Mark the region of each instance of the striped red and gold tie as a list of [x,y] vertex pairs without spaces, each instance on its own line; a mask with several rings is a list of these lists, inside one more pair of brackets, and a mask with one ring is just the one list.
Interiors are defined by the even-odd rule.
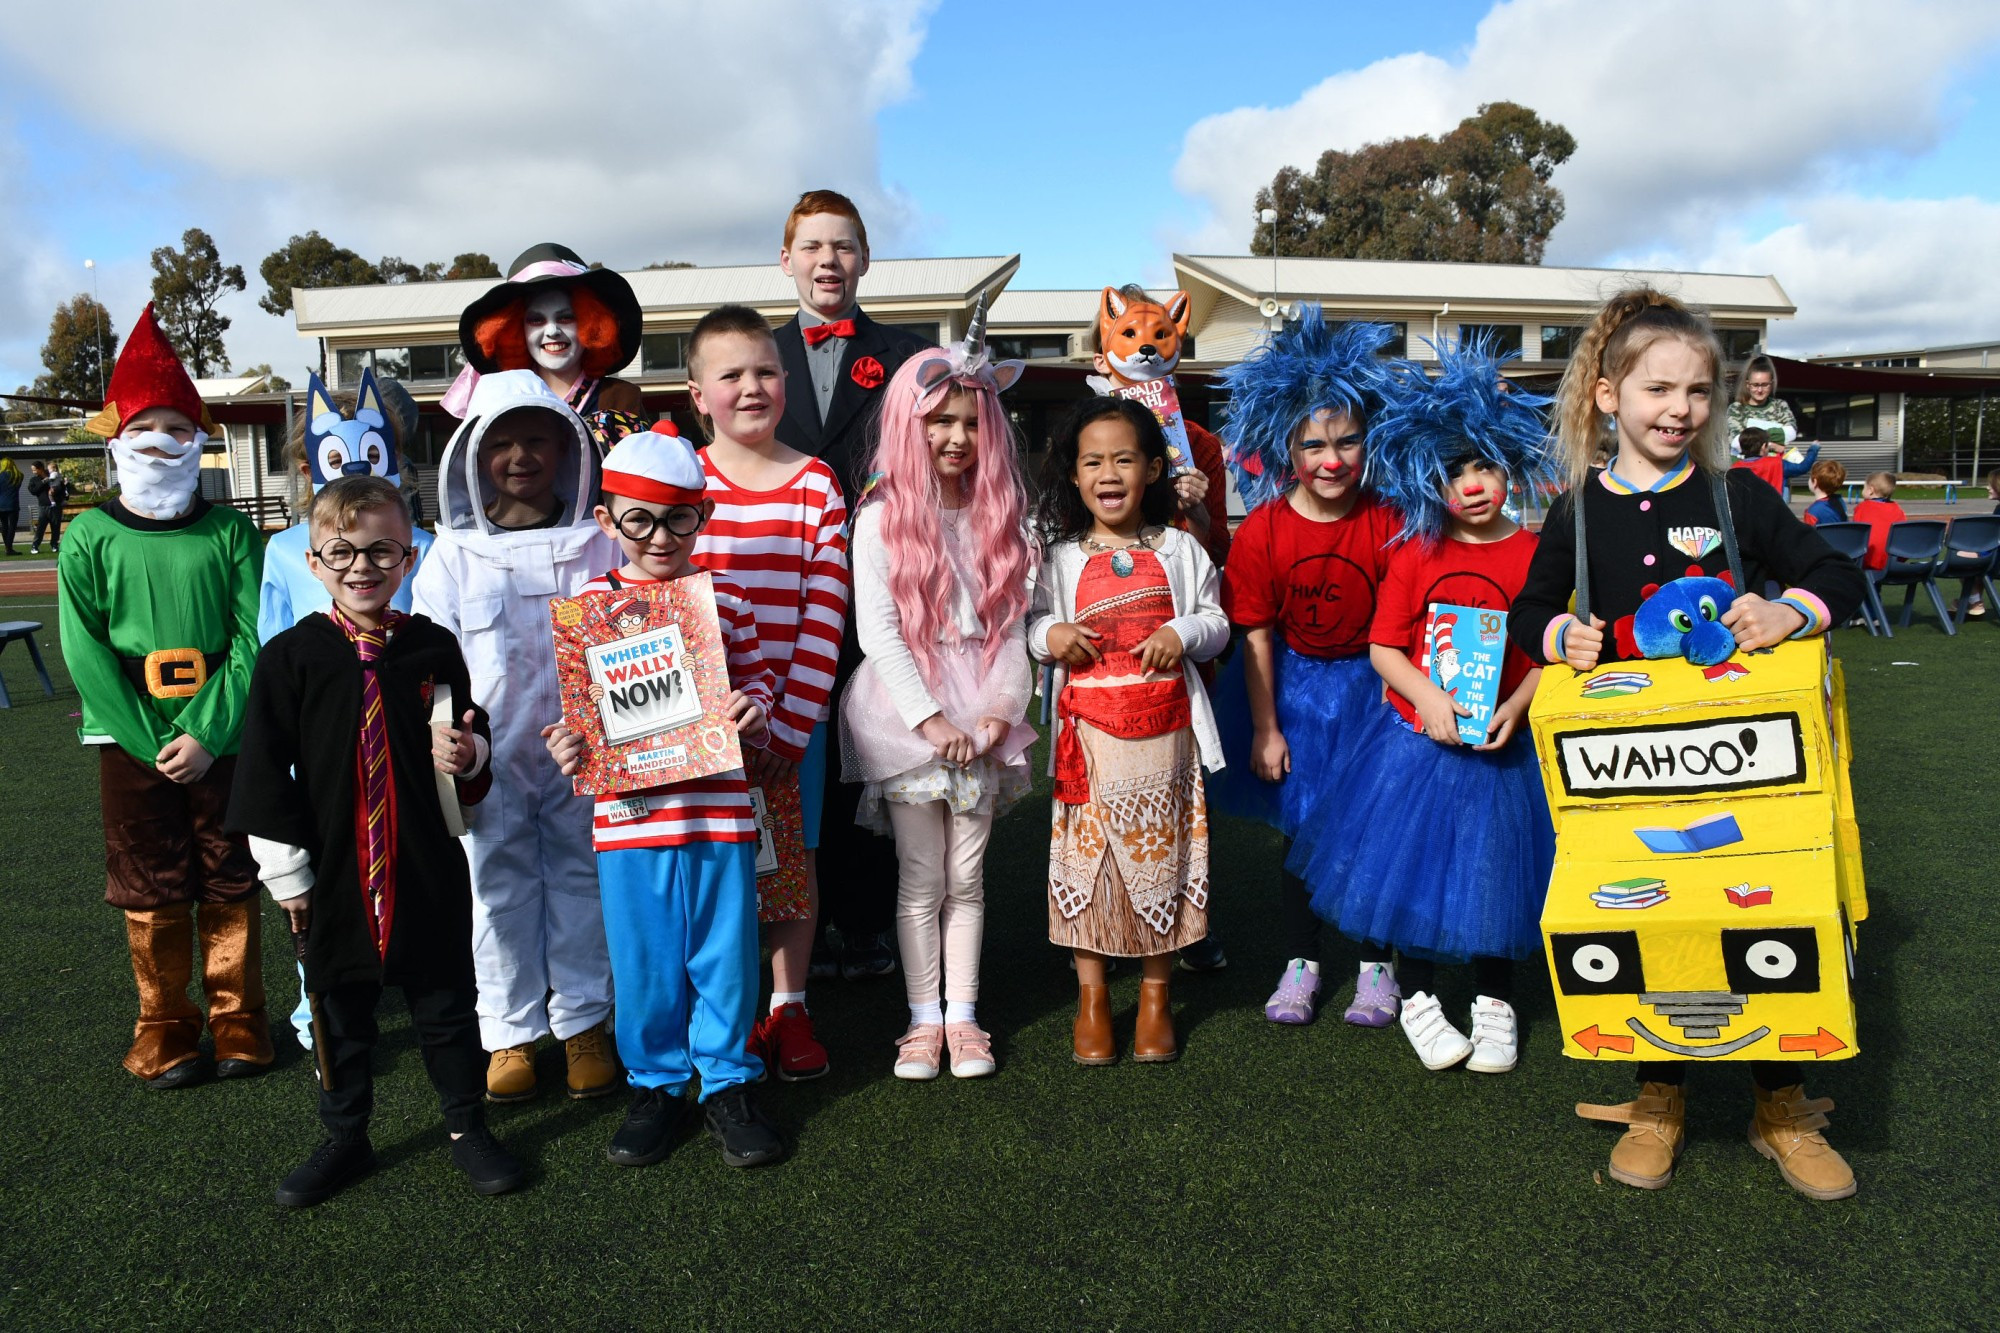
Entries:
[[394,803],[391,785],[389,746],[382,696],[375,663],[382,656],[403,614],[387,611],[382,629],[370,630],[359,626],[335,607],[331,615],[354,646],[361,663],[363,683],[357,761],[358,804],[356,813],[361,885],[369,907],[369,924],[379,956],[385,958],[393,919],[395,891],[392,858],[394,835]]

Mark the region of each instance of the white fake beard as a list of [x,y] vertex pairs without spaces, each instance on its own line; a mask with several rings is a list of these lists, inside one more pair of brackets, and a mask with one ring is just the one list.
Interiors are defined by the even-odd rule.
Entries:
[[[201,445],[208,437],[198,429],[187,445],[162,431],[115,437],[110,441],[122,498],[128,508],[158,518],[175,518],[186,510],[199,482]],[[140,451],[152,447],[172,456],[164,458]]]

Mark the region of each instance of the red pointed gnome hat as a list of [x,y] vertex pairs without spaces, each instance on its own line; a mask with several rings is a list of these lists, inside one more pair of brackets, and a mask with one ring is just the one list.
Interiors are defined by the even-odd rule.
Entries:
[[181,412],[212,437],[219,431],[180,360],[156,319],[150,302],[120,349],[107,389],[107,400],[100,412],[84,424],[87,431],[108,438],[118,435],[133,416],[153,407],[166,407]]

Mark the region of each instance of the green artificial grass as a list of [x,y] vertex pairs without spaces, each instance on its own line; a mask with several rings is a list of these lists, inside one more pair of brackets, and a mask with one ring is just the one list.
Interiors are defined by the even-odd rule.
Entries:
[[[76,700],[60,670],[50,598],[0,598],[0,616],[43,618],[60,697],[45,700],[18,644],[0,656],[16,707],[0,716],[5,845],[0,864],[0,1322],[11,1328],[170,1326],[528,1328],[568,1327],[1285,1328],[1966,1328],[1994,1323],[1997,1161],[1989,1048],[1999,936],[1988,739],[2000,638],[1984,623],[1949,641],[1926,618],[1890,643],[1843,631],[1871,907],[1858,963],[1862,1056],[1809,1071],[1809,1090],[1838,1100],[1830,1136],[1860,1173],[1859,1197],[1827,1205],[1796,1196],[1744,1140],[1750,1084],[1742,1066],[1698,1068],[1691,1084],[1691,1143],[1670,1189],[1648,1194],[1599,1179],[1615,1130],[1575,1119],[1573,1102],[1628,1097],[1629,1067],[1590,1068],[1561,1056],[1543,969],[1526,970],[1523,1064],[1509,1077],[1425,1073],[1398,1032],[1351,1029],[1331,1014],[1304,1030],[1265,1023],[1260,1007],[1276,976],[1274,834],[1224,820],[1215,828],[1214,922],[1233,962],[1225,973],[1176,980],[1185,1055],[1176,1065],[1079,1069],[1068,1057],[1073,978],[1045,934],[1046,795],[1027,801],[995,830],[981,1016],[997,1038],[997,1078],[900,1084],[888,1072],[904,1016],[899,982],[819,983],[812,1000],[835,1071],[821,1082],[759,1090],[797,1149],[780,1167],[737,1173],[692,1131],[663,1165],[624,1171],[603,1159],[624,1100],[563,1101],[559,1051],[542,1051],[543,1100],[492,1114],[497,1131],[534,1166],[530,1188],[499,1200],[473,1197],[453,1170],[405,1015],[385,1012],[374,1139],[384,1163],[375,1176],[314,1211],[278,1210],[271,1189],[317,1140],[309,1073],[288,1037],[267,1076],[171,1094],[149,1093],[119,1068],[135,1005],[119,914],[103,905],[94,761],[74,743]],[[296,996],[282,924],[267,903],[264,940],[275,1023]],[[1113,985],[1121,1037],[1128,1042],[1137,973],[1128,967]],[[1444,974],[1451,1008],[1469,1000],[1467,977]]]

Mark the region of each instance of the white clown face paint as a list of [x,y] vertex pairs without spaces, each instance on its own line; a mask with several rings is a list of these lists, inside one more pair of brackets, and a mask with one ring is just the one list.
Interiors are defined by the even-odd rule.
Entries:
[[577,321],[569,293],[562,288],[553,288],[537,294],[528,301],[524,315],[524,334],[530,358],[539,370],[573,379],[580,367],[583,349],[578,337]]

